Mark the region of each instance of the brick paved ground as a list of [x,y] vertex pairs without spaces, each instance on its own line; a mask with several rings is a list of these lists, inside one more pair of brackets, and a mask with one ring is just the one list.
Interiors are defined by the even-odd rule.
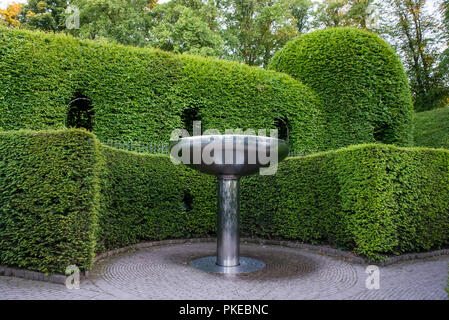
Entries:
[[447,294],[444,290],[448,273],[449,256],[441,256],[429,259],[403,262],[380,268],[380,290],[369,290],[364,286],[367,276],[364,265],[352,264],[339,259],[299,249],[249,244],[241,246],[242,255],[263,260],[267,266],[263,270],[248,274],[230,275],[210,274],[191,268],[187,263],[193,259],[215,253],[215,243],[196,243],[147,248],[125,253],[97,262],[87,280],[81,283],[81,289],[68,289],[63,285],[4,276],[0,277],[0,299],[236,299],[447,299]]

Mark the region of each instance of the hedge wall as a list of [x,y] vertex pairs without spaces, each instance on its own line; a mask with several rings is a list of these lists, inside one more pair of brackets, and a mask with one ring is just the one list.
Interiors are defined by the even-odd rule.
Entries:
[[[374,144],[367,144],[303,157],[289,158],[280,164],[278,173],[273,176],[253,176],[243,178],[241,182],[241,231],[244,236],[298,240],[310,243],[329,243],[346,250],[352,250],[373,260],[382,259],[384,255],[439,248],[449,244],[449,151],[423,148],[404,148]],[[146,240],[172,238],[200,237],[214,234],[216,220],[216,183],[213,177],[198,173],[184,166],[174,166],[167,157],[139,154],[102,147],[108,174],[102,185],[102,206],[100,222],[102,233],[99,250],[115,248]]]
[[444,108],[440,108],[428,111],[416,113],[415,116],[415,131],[414,140],[415,146],[422,146],[434,148],[444,148],[449,149],[449,107]]
[[102,174],[101,189],[100,232],[98,239],[98,251],[117,248],[145,240],[160,240],[170,238],[182,238],[201,237],[212,233],[215,227],[216,203],[216,196],[215,181],[213,177],[201,174],[186,167],[173,165],[167,156],[138,154],[133,152],[122,151],[105,146],[101,146],[105,166]]
[[233,128],[251,129],[275,128],[276,118],[285,119],[290,129],[290,140],[296,151],[314,151],[322,149],[323,119],[320,115],[322,101],[309,88],[287,75],[238,63],[194,56],[173,54],[156,50],[124,46],[78,39],[65,35],[0,28],[0,130],[63,128],[67,123],[68,103],[78,96],[90,98],[94,113],[93,131],[100,140],[115,139],[160,142],[167,142],[173,129],[181,128],[189,118],[201,120],[204,129],[212,128],[221,130]]
[[[0,264],[50,272],[63,272],[68,265],[76,264],[83,269],[90,269],[95,249],[97,253],[147,240],[199,237],[214,234],[216,220],[216,182],[213,177],[196,172],[184,166],[174,166],[168,157],[133,153],[103,146],[89,133],[78,130],[48,132],[2,132],[0,136]],[[368,144],[296,158],[289,158],[280,164],[278,172],[275,176],[253,176],[243,178],[241,188],[241,231],[243,236],[297,240],[309,243],[328,243],[345,250],[352,250],[373,260],[381,260],[387,255],[441,248],[449,243],[449,149],[404,148],[374,144]]]
[[82,269],[89,269],[93,261],[98,221],[99,187],[99,169],[100,161],[98,145],[93,135],[82,131],[61,131],[31,131],[0,132],[0,264],[20,267],[45,272],[65,272],[65,268],[74,263]]
[[392,49],[376,34],[352,28],[329,28],[308,33],[290,42],[282,49],[276,53],[269,65],[269,69],[287,73],[313,89],[325,102],[324,112],[327,118],[328,137],[325,143],[329,150],[354,144],[377,142],[407,146],[412,144],[412,119],[413,109],[407,77],[401,62]]
[[[373,260],[382,259],[384,255],[441,248],[449,243],[449,151],[440,149],[412,148],[402,148],[384,145],[371,144],[350,147],[331,152],[300,158],[290,158],[282,163],[280,172],[270,179],[254,176],[252,189],[243,196],[242,204],[247,207],[249,213],[250,207],[265,208],[253,211],[249,226],[254,223],[263,230],[263,222],[265,218],[260,212],[271,212],[269,218],[272,222],[272,233],[258,232],[253,234],[266,237],[271,235],[288,239],[297,239],[307,242],[329,242],[343,249],[350,249]],[[259,193],[260,179],[265,180],[265,190],[276,190],[276,198],[266,202],[264,198],[258,199],[252,195]]]

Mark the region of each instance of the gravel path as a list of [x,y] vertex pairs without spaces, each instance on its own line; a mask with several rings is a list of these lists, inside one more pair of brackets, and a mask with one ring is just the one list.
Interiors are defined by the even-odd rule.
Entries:
[[241,255],[262,260],[266,263],[265,269],[251,273],[234,275],[212,274],[194,269],[187,264],[193,259],[215,254],[215,243],[192,243],[143,249],[128,252],[96,262],[88,280],[82,282],[79,289],[68,289],[63,285],[11,277],[0,276],[0,299],[186,299],[190,300],[205,299],[447,299],[447,294],[444,290],[448,274],[449,256],[441,256],[423,260],[407,261],[379,268],[380,274],[380,289],[367,289],[365,283],[368,275],[365,271],[366,265],[352,264],[339,259],[299,249],[266,245],[246,244],[241,246]]

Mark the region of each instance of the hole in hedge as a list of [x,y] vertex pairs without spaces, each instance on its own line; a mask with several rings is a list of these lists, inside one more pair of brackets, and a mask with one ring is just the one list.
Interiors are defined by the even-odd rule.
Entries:
[[373,133],[373,137],[376,142],[384,142],[388,131],[388,127],[384,126],[382,126],[380,127],[374,128]]
[[184,191],[183,202],[184,206],[184,210],[187,211],[187,212],[192,210],[193,202],[193,197],[188,191]]
[[94,109],[91,103],[91,99],[83,95],[79,95],[68,103],[68,108],[66,124],[67,127],[79,128],[83,128],[88,130],[93,131],[94,121]]
[[188,108],[183,111],[181,118],[184,128],[188,131],[190,135],[193,135],[193,121],[200,121],[199,112],[197,108]]
[[289,139],[289,127],[288,120],[285,119],[280,117],[276,117],[275,120],[275,126],[278,131],[278,138],[283,140],[288,141]]

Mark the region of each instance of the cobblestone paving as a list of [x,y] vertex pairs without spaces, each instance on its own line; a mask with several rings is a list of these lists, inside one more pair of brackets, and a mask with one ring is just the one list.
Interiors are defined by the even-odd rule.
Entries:
[[188,264],[192,259],[215,254],[215,243],[195,243],[142,249],[125,253],[96,262],[88,280],[83,281],[79,289],[68,289],[63,285],[4,276],[0,277],[0,299],[186,299],[420,299],[447,299],[447,294],[444,290],[448,273],[449,256],[404,262],[380,268],[380,290],[369,290],[364,286],[368,275],[365,271],[366,266],[346,262],[339,259],[299,249],[281,247],[246,244],[241,247],[241,255],[262,260],[266,263],[266,268],[252,273],[233,275],[213,274],[193,269]]

